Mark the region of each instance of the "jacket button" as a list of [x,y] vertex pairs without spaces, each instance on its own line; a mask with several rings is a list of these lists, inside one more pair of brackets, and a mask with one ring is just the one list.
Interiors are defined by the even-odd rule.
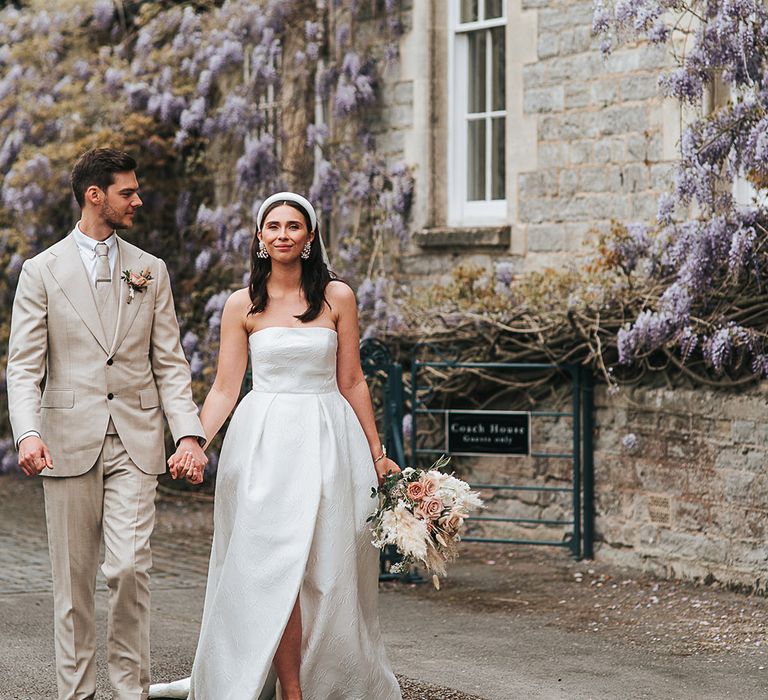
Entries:
[[111,400],[114,398],[114,394],[113,393],[109,393],[107,396],[108,399]]
[[113,359],[109,357],[106,363],[106,364],[110,366],[113,364]]

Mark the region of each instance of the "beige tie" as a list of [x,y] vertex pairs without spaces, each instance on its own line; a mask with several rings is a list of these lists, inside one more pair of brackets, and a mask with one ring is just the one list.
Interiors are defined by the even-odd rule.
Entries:
[[99,242],[95,247],[97,257],[96,266],[96,285],[97,299],[100,307],[103,306],[110,291],[111,285],[111,272],[108,255],[108,248],[107,244],[103,242]]

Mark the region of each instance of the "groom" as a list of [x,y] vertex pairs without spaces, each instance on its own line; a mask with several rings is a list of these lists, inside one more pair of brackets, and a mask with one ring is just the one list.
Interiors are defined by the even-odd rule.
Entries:
[[83,213],[71,234],[23,264],[13,307],[7,371],[8,403],[21,468],[29,476],[42,474],[54,593],[55,643],[59,700],[85,700],[96,697],[94,597],[101,537],[105,545],[104,573],[109,591],[107,654],[114,700],[144,700],[149,687],[150,537],[154,524],[156,479],[165,469],[163,413],[180,453],[191,454],[199,468],[207,462],[200,445],[205,436],[192,398],[190,370],[182,351],[167,270],[164,262],[118,237],[114,231],[130,228],[141,204],[133,158],[114,149],[94,149],[83,154],[74,166],[71,179],[74,195]]

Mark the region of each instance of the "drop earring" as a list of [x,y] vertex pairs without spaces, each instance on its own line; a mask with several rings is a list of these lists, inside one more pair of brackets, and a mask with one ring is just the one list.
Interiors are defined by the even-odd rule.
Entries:
[[311,241],[308,240],[305,244],[300,255],[301,259],[305,260],[309,258],[311,250]]
[[259,243],[259,247],[258,251],[256,255],[258,258],[265,259],[269,257],[266,246],[265,246],[264,242],[260,240]]

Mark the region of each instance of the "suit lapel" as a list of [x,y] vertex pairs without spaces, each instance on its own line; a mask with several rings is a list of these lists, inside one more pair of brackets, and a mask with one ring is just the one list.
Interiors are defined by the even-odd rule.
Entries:
[[72,305],[84,323],[105,352],[108,352],[108,346],[97,307],[92,283],[87,273],[73,236],[70,233],[56,257],[48,263],[48,268],[60,287],[64,295]]
[[[144,299],[148,292],[136,292],[132,301],[128,304],[129,288],[128,283],[121,280],[118,307],[118,315],[113,345],[109,354],[114,354],[126,336],[134,320],[140,309]],[[143,251],[117,236],[118,254],[118,273],[122,277],[122,270],[130,270],[134,272],[140,272],[142,268],[142,259]]]

